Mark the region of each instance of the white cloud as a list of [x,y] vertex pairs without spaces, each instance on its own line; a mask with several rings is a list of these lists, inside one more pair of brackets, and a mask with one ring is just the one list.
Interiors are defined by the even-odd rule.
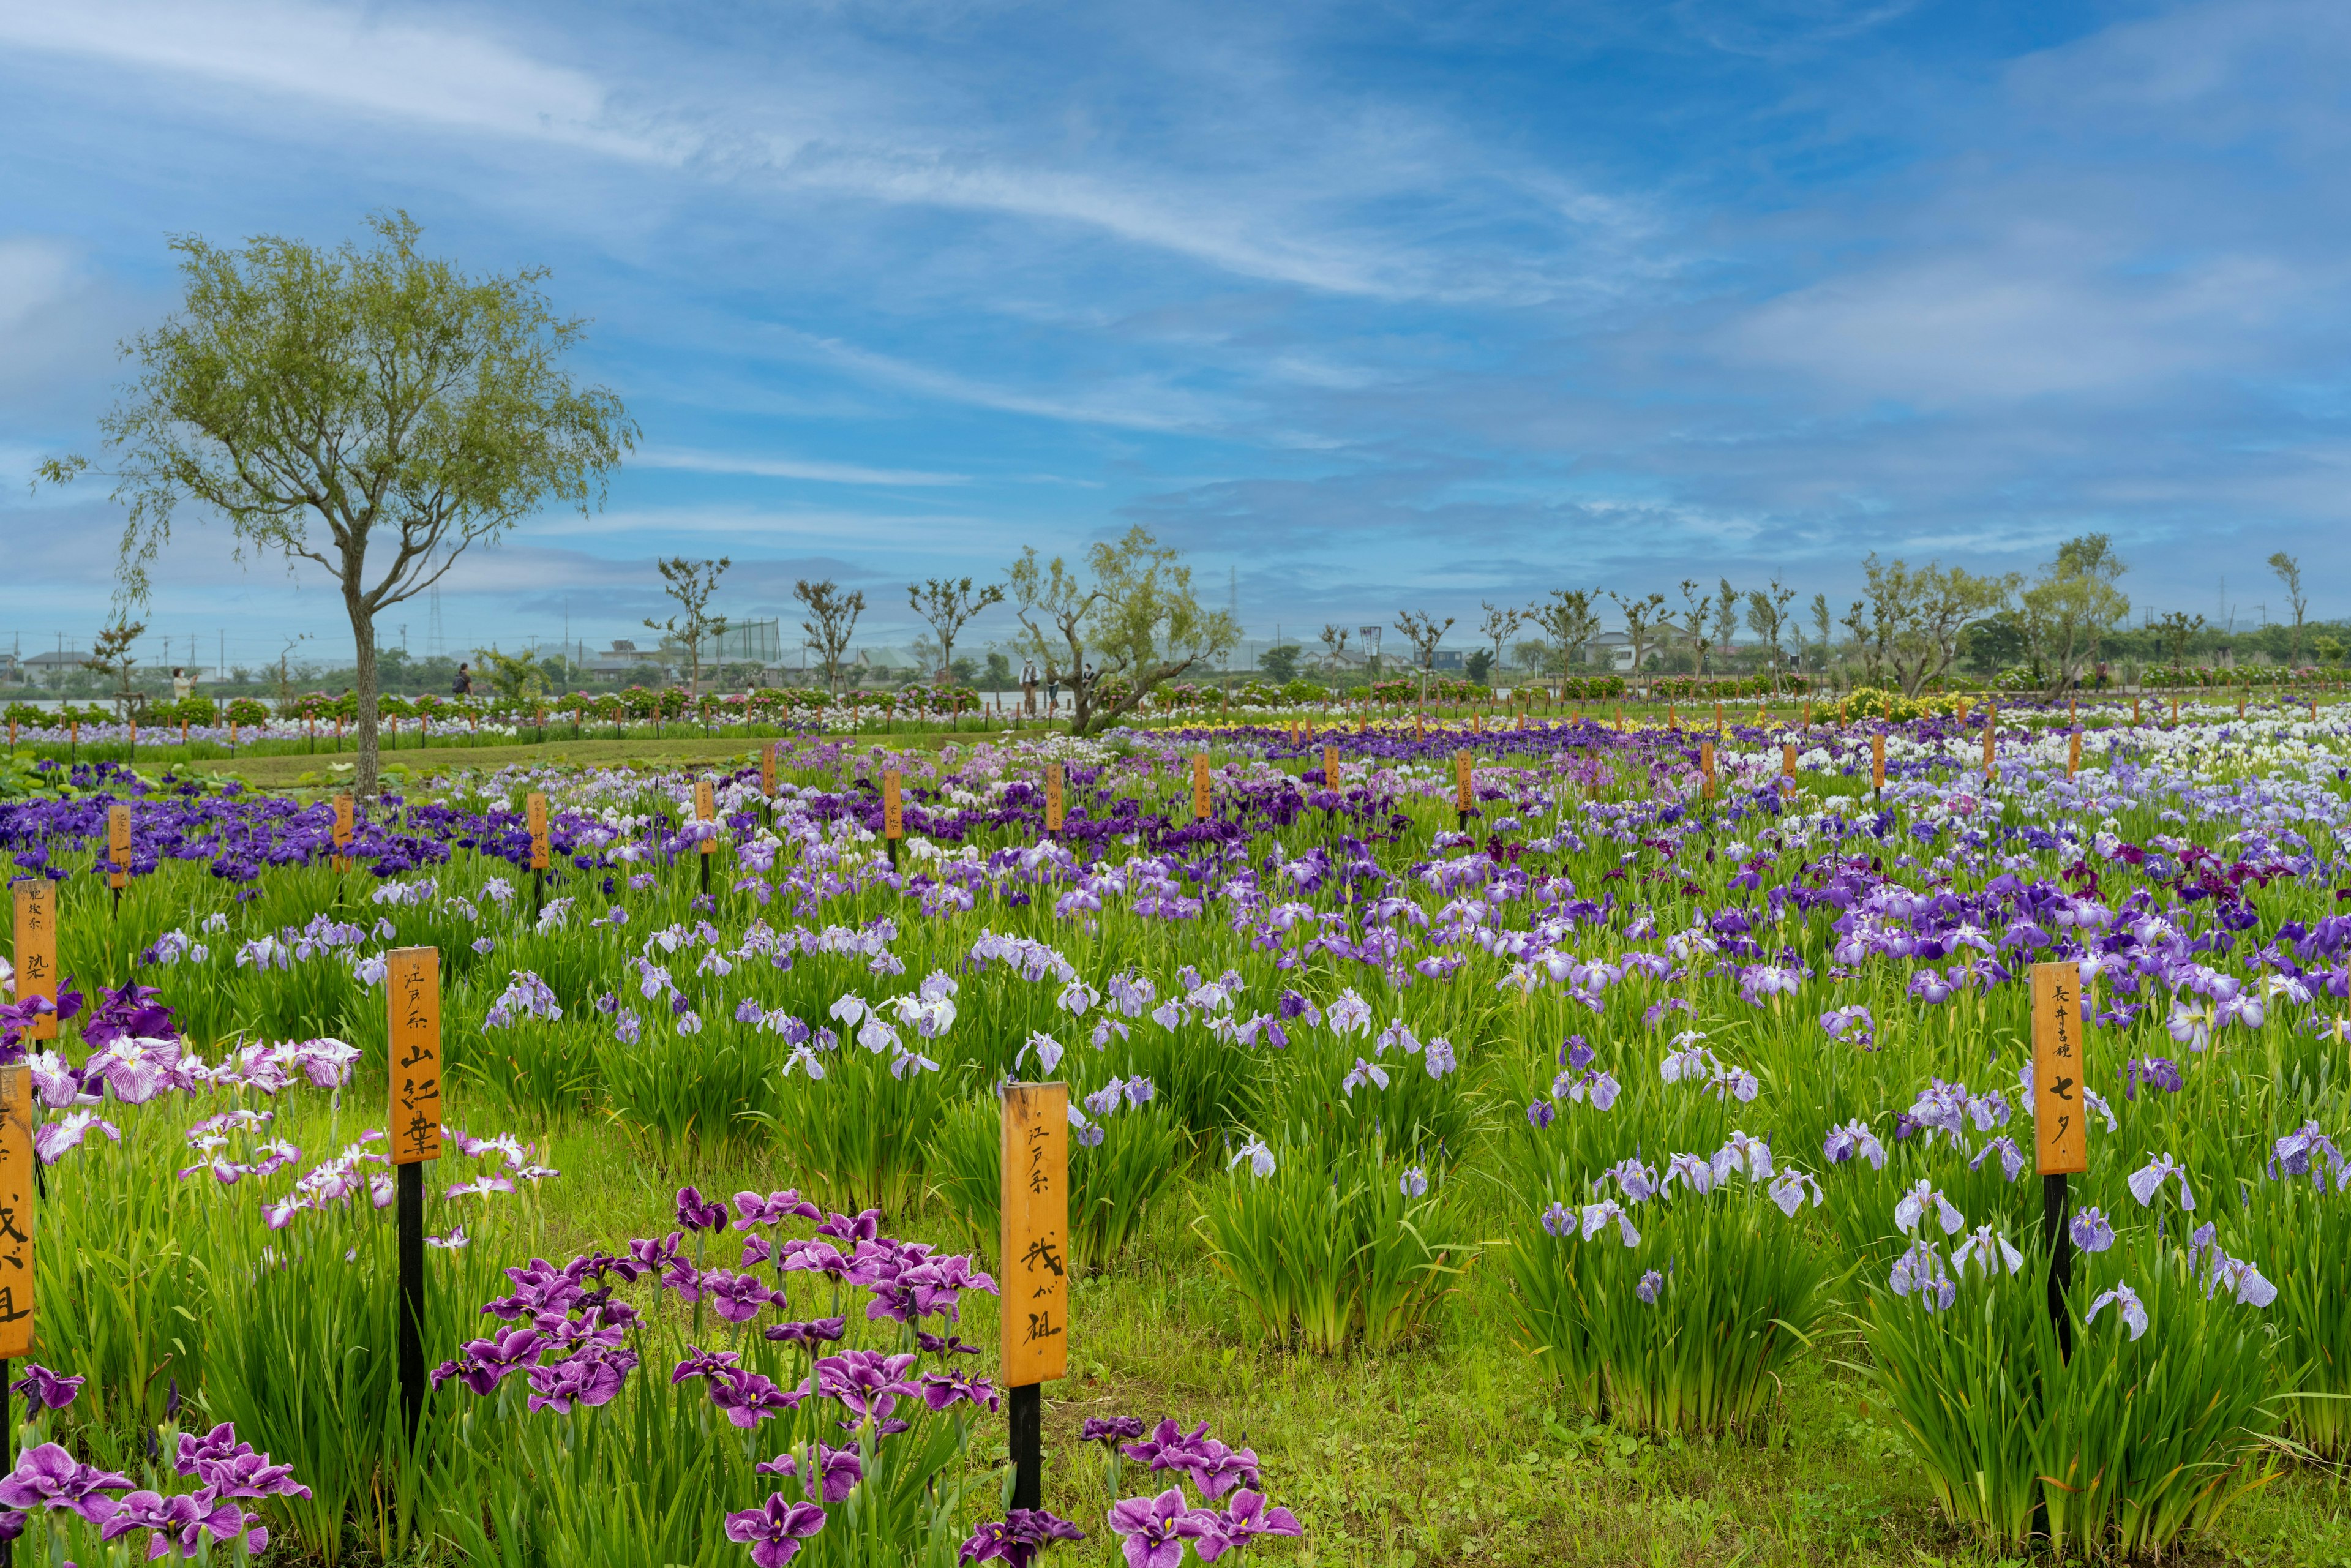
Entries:
[[883,469],[812,460],[749,455],[671,448],[652,448],[634,453],[629,462],[634,466],[803,480],[850,485],[916,487],[962,485],[968,482],[968,476],[913,470]]

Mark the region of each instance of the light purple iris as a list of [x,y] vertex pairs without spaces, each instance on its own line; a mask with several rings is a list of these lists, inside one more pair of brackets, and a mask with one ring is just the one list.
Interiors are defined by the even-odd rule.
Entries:
[[799,1550],[801,1541],[820,1531],[828,1520],[823,1509],[807,1501],[788,1501],[782,1493],[771,1494],[762,1508],[732,1512],[726,1517],[725,1531],[729,1540],[750,1546],[754,1568],[782,1568]]
[[1108,1528],[1122,1537],[1122,1547],[1130,1568],[1178,1568],[1185,1554],[1184,1542],[1201,1539],[1208,1526],[1188,1508],[1182,1490],[1171,1488],[1154,1498],[1125,1499],[1113,1504],[1108,1513]]

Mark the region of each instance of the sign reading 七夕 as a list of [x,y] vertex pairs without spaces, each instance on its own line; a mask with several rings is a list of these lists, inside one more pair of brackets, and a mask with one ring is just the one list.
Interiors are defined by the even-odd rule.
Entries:
[[547,798],[542,792],[530,792],[527,798],[527,818],[530,839],[530,870],[542,872],[549,867],[549,849]]
[[34,1335],[36,1207],[34,1201],[34,1153],[32,1140],[32,1096],[27,1066],[0,1067],[0,1361],[20,1358],[30,1353]]
[[126,803],[110,807],[109,813],[109,859],[113,866],[108,877],[110,888],[120,890],[127,886],[131,852],[131,809]]
[[[696,780],[695,788],[695,815],[698,822],[712,822],[716,820],[714,789],[710,779]],[[700,852],[706,855],[716,853],[716,834],[703,838],[699,845]]]
[[1063,1083],[1011,1083],[1002,1089],[1000,1285],[1002,1292],[1000,1381],[1006,1387],[1041,1383],[1066,1375],[1068,1334],[1068,1091]]
[[1046,827],[1050,832],[1059,832],[1062,828],[1064,818],[1064,765],[1059,762],[1048,763],[1046,773]]
[[2032,964],[2030,982],[2032,999],[2036,1168],[2041,1175],[2074,1174],[2086,1171],[2086,1138],[2080,972],[2074,962]]
[[388,1119],[392,1164],[403,1165],[438,1158],[442,1153],[441,1008],[437,947],[399,948],[387,955],[390,1085]]
[[885,770],[883,780],[884,835],[886,839],[895,840],[904,838],[904,820],[900,771],[895,768]]
[[1209,765],[1207,754],[1196,754],[1193,758],[1193,790],[1195,815],[1197,820],[1206,821],[1211,813]]
[[[56,887],[46,876],[22,878],[14,883],[14,958],[16,1001],[20,1004],[36,996],[55,1004],[57,993],[56,923]],[[35,1018],[26,1035],[31,1040],[49,1040],[57,1038],[57,1020],[53,1012]]]

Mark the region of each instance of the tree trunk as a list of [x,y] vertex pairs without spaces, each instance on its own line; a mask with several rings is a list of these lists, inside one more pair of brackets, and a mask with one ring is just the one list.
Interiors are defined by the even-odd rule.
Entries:
[[376,648],[371,616],[355,595],[347,593],[346,600],[355,640],[356,760],[353,782],[353,795],[361,800],[372,799],[380,792],[379,780]]

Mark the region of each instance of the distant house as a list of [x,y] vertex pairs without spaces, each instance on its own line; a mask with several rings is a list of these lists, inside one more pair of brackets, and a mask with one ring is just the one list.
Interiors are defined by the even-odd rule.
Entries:
[[663,667],[662,653],[657,649],[639,649],[632,640],[615,640],[609,650],[589,654],[585,667],[597,678],[640,679],[649,675],[659,675]]
[[1603,632],[1588,639],[1583,645],[1585,662],[1619,673],[1630,673],[1633,669],[1634,650],[1629,637],[1620,632]]
[[24,660],[26,676],[30,680],[61,684],[66,676],[85,665],[89,657],[87,653],[68,650],[45,652]]

